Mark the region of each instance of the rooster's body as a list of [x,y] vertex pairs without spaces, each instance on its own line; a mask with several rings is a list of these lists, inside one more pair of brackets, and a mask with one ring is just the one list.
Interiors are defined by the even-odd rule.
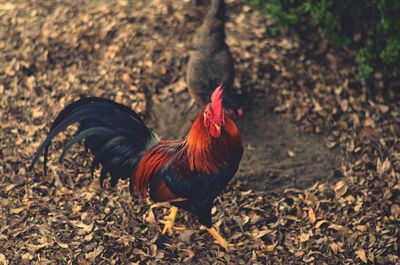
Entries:
[[185,139],[174,141],[160,140],[156,134],[147,128],[139,116],[133,111],[125,106],[112,101],[100,98],[87,98],[79,100],[67,106],[56,118],[47,137],[38,150],[32,165],[37,161],[40,155],[44,150],[44,168],[46,173],[46,164],[49,144],[58,133],[74,123],[79,122],[80,126],[74,138],[66,147],[61,155],[61,159],[72,145],[80,140],[85,138],[85,147],[91,151],[94,157],[91,171],[101,164],[100,181],[102,185],[107,173],[111,175],[111,185],[115,185],[119,179],[130,179],[130,188],[133,193],[138,193],[144,197],[148,195],[154,202],[169,202],[175,206],[191,212],[197,216],[201,224],[211,229],[211,210],[214,199],[221,193],[236,172],[243,152],[240,136],[237,128],[234,123],[229,117],[224,115],[222,108],[222,88],[218,88],[213,95],[212,102],[202,110]]

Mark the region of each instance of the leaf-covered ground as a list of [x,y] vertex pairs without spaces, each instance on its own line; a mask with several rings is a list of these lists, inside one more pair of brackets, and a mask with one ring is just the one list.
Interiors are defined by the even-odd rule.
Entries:
[[[31,173],[26,171],[35,150],[41,142],[57,112],[70,102],[82,96],[92,95],[110,98],[127,105],[146,117],[157,102],[173,102],[177,97],[188,97],[183,79],[188,57],[188,49],[192,34],[201,21],[207,5],[196,6],[194,1],[153,0],[149,1],[86,1],[22,1],[18,4],[11,2],[0,5],[0,116],[1,120],[0,155],[0,264],[168,264],[172,263],[217,264],[363,264],[400,264],[400,221],[400,99],[398,89],[384,90],[382,75],[376,72],[373,83],[364,84],[357,81],[352,51],[338,53],[323,40],[311,35],[302,41],[296,36],[269,36],[267,29],[270,24],[263,15],[240,1],[228,1],[229,19],[227,26],[228,42],[234,54],[237,71],[237,87],[250,95],[247,112],[275,112],[281,120],[294,121],[305,134],[322,138],[327,149],[336,148],[343,158],[330,178],[323,178],[306,189],[286,188],[280,192],[251,190],[244,179],[246,172],[241,169],[241,178],[233,182],[219,199],[213,211],[214,224],[236,248],[228,252],[213,243],[211,236],[198,229],[198,222],[188,214],[181,212],[177,222],[187,230],[163,237],[158,220],[168,213],[166,207],[150,208],[150,204],[130,196],[126,183],[121,183],[115,188],[100,189],[97,178],[91,179],[89,175],[90,159],[81,146],[73,149],[62,164],[58,163],[59,150],[74,128],[62,135],[52,144],[48,175],[44,176],[40,165]],[[251,98],[264,99],[269,103],[258,107],[251,103]],[[256,143],[245,143],[246,153],[258,148]],[[288,157],[297,156],[296,150],[287,150]]]

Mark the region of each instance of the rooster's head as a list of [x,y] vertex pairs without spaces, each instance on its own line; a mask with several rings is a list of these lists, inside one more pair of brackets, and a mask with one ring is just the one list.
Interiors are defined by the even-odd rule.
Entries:
[[204,126],[208,129],[212,137],[218,138],[221,134],[221,130],[225,123],[225,120],[223,106],[223,88],[220,84],[211,95],[211,102],[205,107],[204,112]]

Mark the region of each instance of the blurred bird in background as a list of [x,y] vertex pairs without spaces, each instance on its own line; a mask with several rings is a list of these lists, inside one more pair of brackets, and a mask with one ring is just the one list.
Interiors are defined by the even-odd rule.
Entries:
[[225,89],[224,100],[224,106],[229,114],[233,117],[238,118],[243,117],[243,109],[239,101],[239,97],[233,88],[235,75],[234,62],[228,46],[225,41],[225,32],[226,6],[223,0],[211,0],[211,4],[202,24],[197,30],[194,36],[188,66],[186,78],[189,92],[192,97],[192,101],[189,105],[189,109],[196,103],[202,106],[206,104],[214,88],[219,84],[223,84]]
[[217,231],[212,225],[211,211],[215,198],[223,191],[238,169],[243,151],[240,135],[234,121],[223,111],[223,89],[221,85],[211,94],[211,101],[203,108],[194,122],[185,139],[181,140],[160,140],[158,136],[146,126],[138,114],[127,107],[107,99],[93,97],[81,99],[66,106],[55,119],[46,138],[37,151],[30,168],[31,170],[44,151],[44,171],[46,175],[46,165],[49,147],[52,139],[60,132],[75,123],[79,123],[79,127],[73,139],[67,144],[60,157],[61,162],[69,149],[80,140],[84,140],[85,148],[91,151],[94,157],[91,169],[92,176],[96,167],[101,166],[100,181],[101,187],[108,172],[111,177],[110,184],[114,187],[119,179],[129,179],[131,194],[135,193],[145,197],[149,196],[153,202],[169,202],[172,206],[171,213],[162,232],[172,231],[178,208],[182,208],[196,215],[199,221],[223,247],[228,248],[229,244]]

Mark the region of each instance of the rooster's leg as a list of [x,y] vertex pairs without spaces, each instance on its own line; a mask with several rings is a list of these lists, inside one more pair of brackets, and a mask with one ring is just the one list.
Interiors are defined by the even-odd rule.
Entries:
[[203,229],[205,228],[214,238],[219,244],[227,250],[229,249],[231,245],[222,237],[214,227],[209,228],[202,226],[202,230]]
[[175,227],[174,229],[174,225],[176,217],[178,210],[178,208],[174,206],[172,206],[171,209],[170,214],[166,219],[165,221],[159,221],[164,224],[164,227],[162,233],[163,234],[167,233],[165,232],[172,233],[173,231],[173,229],[180,230],[182,229],[178,227]]

